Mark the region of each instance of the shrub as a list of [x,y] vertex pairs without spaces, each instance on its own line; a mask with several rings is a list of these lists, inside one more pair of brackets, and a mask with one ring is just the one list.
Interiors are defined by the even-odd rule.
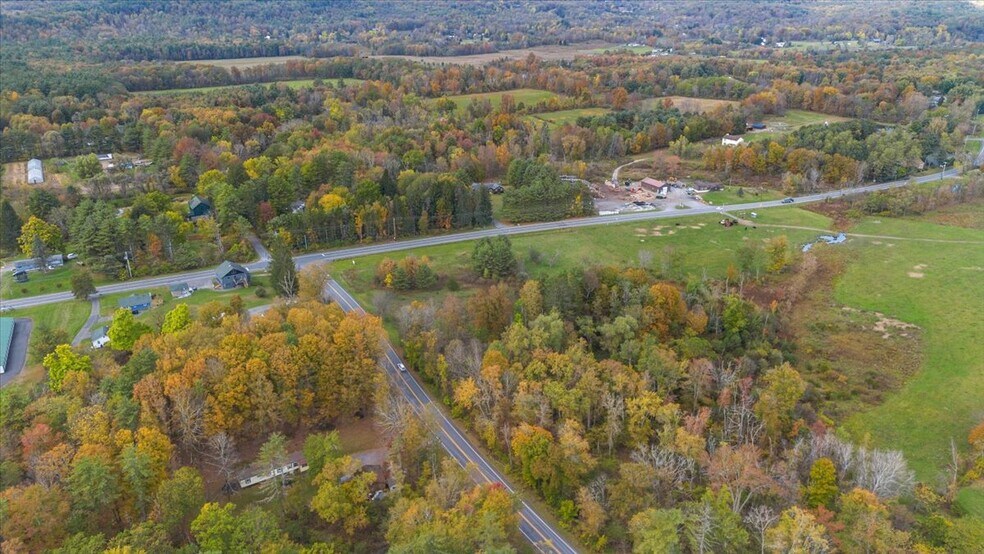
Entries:
[[256,288],[254,292],[257,298],[265,298],[268,296],[268,292],[264,287],[260,286],[256,287]]

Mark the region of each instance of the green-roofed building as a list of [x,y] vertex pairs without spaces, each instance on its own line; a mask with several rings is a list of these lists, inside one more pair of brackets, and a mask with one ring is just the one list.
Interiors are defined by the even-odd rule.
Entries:
[[13,336],[15,322],[13,318],[2,317],[0,320],[0,373],[4,373],[6,369],[8,357]]

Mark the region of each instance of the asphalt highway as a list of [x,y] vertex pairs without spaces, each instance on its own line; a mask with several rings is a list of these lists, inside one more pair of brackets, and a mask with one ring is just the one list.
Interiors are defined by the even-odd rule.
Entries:
[[[412,239],[377,243],[299,255],[294,258],[298,267],[319,262],[350,259],[368,255],[406,250],[429,246],[459,242],[499,235],[514,235],[588,226],[604,225],[714,213],[718,211],[753,210],[786,205],[779,200],[720,206],[708,206],[683,210],[649,211],[539,223],[493,228]],[[207,279],[213,275],[213,270],[209,269],[109,284],[97,287],[97,293],[101,295],[140,290],[179,283],[191,280]],[[911,182],[923,183],[957,175],[957,170],[951,169],[943,172],[908,180],[895,181],[796,197],[791,206],[856,194],[906,186]],[[62,292],[2,301],[3,306],[13,309],[74,300],[70,292]],[[265,270],[270,261],[262,259],[260,261],[244,265],[251,271]]]
[[[429,414],[438,427],[435,431],[444,449],[464,467],[471,463],[475,469],[475,477],[478,482],[498,483],[511,493],[515,491],[509,481],[493,468],[482,454],[477,451],[468,439],[464,437],[455,423],[448,418],[410,372],[400,371],[399,366],[402,361],[389,342],[384,342],[384,357],[380,362],[389,377],[417,415]],[[574,553],[578,552],[553,527],[542,519],[526,502],[522,501],[518,512],[520,532],[541,552],[562,553]],[[330,280],[326,288],[329,296],[347,312],[365,313],[356,300],[337,282]]]

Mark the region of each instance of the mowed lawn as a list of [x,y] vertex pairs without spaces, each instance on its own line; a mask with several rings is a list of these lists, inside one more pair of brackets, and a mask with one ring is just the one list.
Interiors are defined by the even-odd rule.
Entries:
[[951,437],[960,449],[966,450],[968,431],[981,419],[984,409],[984,321],[984,237],[979,230],[940,225],[919,221],[869,217],[851,231],[879,235],[973,241],[978,244],[962,244],[883,239],[867,239],[855,241],[862,254],[860,262],[850,265],[835,287],[836,301],[854,307],[878,312],[920,326],[924,342],[922,369],[883,404],[853,416],[843,425],[853,440],[860,440],[869,435],[876,447],[902,449],[920,480],[932,481],[948,463]]
[[[315,79],[300,79],[294,80],[274,81],[270,82],[204,87],[154,90],[152,91],[143,91],[132,93],[138,95],[171,95],[193,93],[197,94],[229,89],[260,85],[260,86],[279,85],[284,85],[290,88],[295,89],[314,86]],[[360,84],[364,80],[349,78],[326,78],[321,79],[325,85],[334,85],[339,82],[342,82],[343,86],[348,86]]]
[[[461,111],[465,110],[472,101],[482,101],[487,99],[495,110],[501,105],[503,95],[510,95],[513,99],[515,105],[522,103],[529,108],[541,102],[545,102],[553,98],[561,98],[560,96],[552,92],[544,90],[524,88],[498,92],[480,93],[446,96],[455,103],[457,110]],[[434,104],[438,99],[432,99],[429,103]]]
[[552,125],[557,125],[559,126],[576,123],[577,119],[581,117],[604,115],[610,111],[606,108],[596,107],[584,108],[558,111],[533,115],[527,117]]
[[[682,254],[678,273],[684,275],[701,275],[705,270],[710,277],[724,277],[729,264],[735,263],[737,251],[746,240],[758,241],[784,234],[789,238],[791,251],[798,251],[798,245],[814,237],[816,232],[775,228],[746,229],[739,227],[725,228],[718,223],[720,217],[716,215],[689,216],[681,210],[678,218],[569,229],[509,237],[515,254],[531,277],[539,278],[575,267],[614,265],[639,267],[641,258],[650,258],[650,264],[658,265],[666,247],[672,247]],[[398,260],[409,254],[429,257],[433,269],[442,277],[453,276],[463,284],[470,275],[470,259],[474,241],[415,249],[411,252],[389,253],[358,258],[353,266],[349,261],[338,262],[333,273],[365,307],[371,311],[373,295],[380,290],[373,285],[375,267],[384,257]],[[794,208],[776,208],[760,214],[759,220],[775,224],[789,224],[825,228],[829,226],[829,219],[821,215]],[[422,299],[435,294],[431,292],[396,293],[402,300]],[[531,251],[535,251],[541,261],[535,263],[530,260]]]
[[[107,295],[101,298],[100,313],[101,317],[110,317],[120,308],[119,299],[135,294],[151,293],[153,297],[152,308],[140,314],[137,319],[147,321],[154,321],[156,317],[162,316],[179,304],[187,304],[193,311],[203,305],[213,301],[228,303],[233,296],[241,296],[247,309],[276,302],[277,298],[274,291],[260,278],[253,275],[252,280],[253,286],[246,288],[240,288],[229,290],[213,290],[199,289],[190,296],[182,299],[175,299],[171,294],[168,287],[160,287],[132,292],[118,293]],[[256,292],[258,287],[265,287],[265,297],[257,297]]]
[[[723,191],[717,191],[709,192],[699,195],[708,203],[714,205],[723,205],[747,203],[775,200],[784,197],[781,192],[769,189],[754,187],[726,186]],[[739,196],[739,190],[743,191],[741,196]]]

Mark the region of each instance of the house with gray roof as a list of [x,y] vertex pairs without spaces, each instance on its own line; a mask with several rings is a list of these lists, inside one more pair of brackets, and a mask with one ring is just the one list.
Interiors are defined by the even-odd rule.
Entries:
[[229,289],[239,287],[247,287],[250,283],[250,275],[248,270],[240,264],[228,261],[224,261],[217,269],[215,273],[215,278],[218,282],[221,289]]

